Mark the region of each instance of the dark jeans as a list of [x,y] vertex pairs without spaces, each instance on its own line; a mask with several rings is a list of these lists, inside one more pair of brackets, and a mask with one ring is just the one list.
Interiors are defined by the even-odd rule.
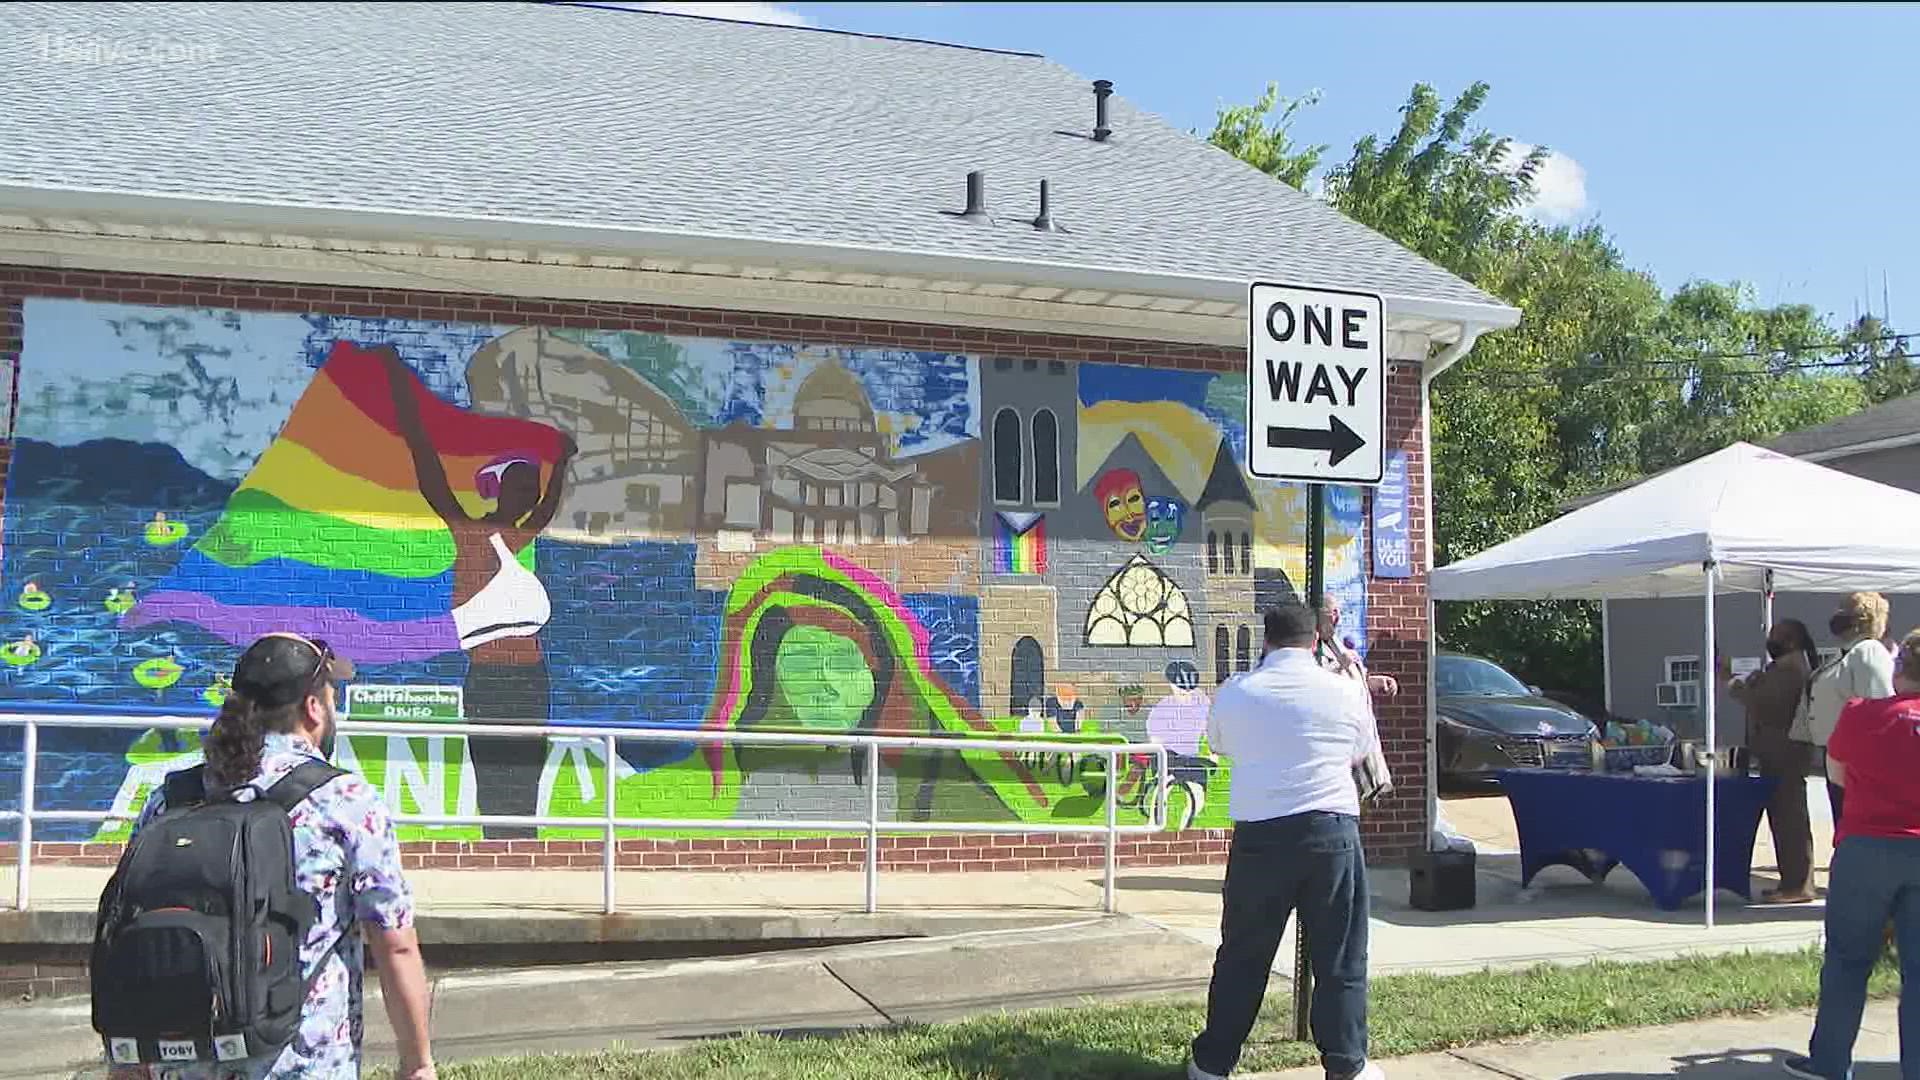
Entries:
[[1369,896],[1357,818],[1345,815],[1315,812],[1235,825],[1225,882],[1221,937],[1209,990],[1207,1027],[1192,1044],[1193,1062],[1202,1070],[1225,1077],[1234,1069],[1261,1007],[1273,964],[1290,916],[1297,911],[1307,936],[1314,982],[1311,1029],[1328,1075],[1345,1076],[1359,1071],[1367,1061],[1367,979]]
[[1848,1080],[1852,1073],[1853,1052],[1866,1002],[1869,977],[1884,947],[1884,931],[1890,918],[1895,928],[1902,983],[1899,1017],[1902,1080],[1920,1080],[1920,996],[1909,1002],[1903,989],[1920,979],[1920,839],[1857,837],[1845,838],[1833,856],[1825,920],[1825,953],[1821,975],[1819,1005],[1809,1055],[1816,1073],[1831,1080]]

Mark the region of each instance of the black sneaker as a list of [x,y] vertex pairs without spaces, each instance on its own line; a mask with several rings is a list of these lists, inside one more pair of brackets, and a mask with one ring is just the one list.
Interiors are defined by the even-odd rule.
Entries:
[[1793,1055],[1783,1059],[1781,1065],[1784,1072],[1801,1080],[1828,1080],[1815,1070],[1814,1064],[1810,1059],[1804,1056]]

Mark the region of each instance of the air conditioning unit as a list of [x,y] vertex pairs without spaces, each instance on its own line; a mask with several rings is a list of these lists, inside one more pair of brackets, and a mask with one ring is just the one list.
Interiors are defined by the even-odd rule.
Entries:
[[1697,707],[1700,703],[1700,685],[1696,682],[1663,682],[1656,685],[1656,705],[1666,708],[1682,708]]

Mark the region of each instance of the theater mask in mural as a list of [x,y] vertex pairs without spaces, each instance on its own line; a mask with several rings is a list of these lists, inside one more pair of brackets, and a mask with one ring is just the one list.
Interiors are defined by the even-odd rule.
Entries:
[[1185,516],[1185,505],[1178,499],[1165,496],[1154,495],[1147,498],[1146,503],[1147,520],[1144,541],[1149,551],[1155,554],[1164,554],[1172,549],[1179,539]]
[[[236,653],[258,633],[289,630],[323,640],[358,664],[364,682],[459,690],[466,722],[550,725],[549,739],[351,736],[339,741],[340,762],[366,774],[401,813],[604,814],[699,822],[812,812],[843,820],[877,782],[888,814],[911,820],[1059,821],[1099,812],[1077,759],[1040,777],[1000,752],[886,753],[877,778],[851,750],[744,751],[677,742],[623,742],[611,763],[600,740],[568,736],[574,726],[999,736],[1005,717],[980,712],[978,578],[939,568],[937,540],[979,537],[978,362],[964,355],[793,346],[639,334],[29,300],[0,582],[15,602],[0,636],[6,694],[23,703],[179,714],[218,706]],[[61,809],[133,809],[168,771],[197,761],[197,740],[155,731],[108,739],[49,729],[42,739]],[[1046,571],[1046,540],[1037,517],[1009,536],[1008,564]],[[478,829],[410,825],[409,837],[468,838]],[[714,536],[731,530],[749,538],[723,551]],[[860,557],[896,550],[876,572]],[[1079,715],[1080,701],[1042,707]]]
[[1146,537],[1148,525],[1147,502],[1140,477],[1133,469],[1113,469],[1102,475],[1095,489],[1095,497],[1103,512],[1108,526],[1117,537],[1130,542],[1139,542]]

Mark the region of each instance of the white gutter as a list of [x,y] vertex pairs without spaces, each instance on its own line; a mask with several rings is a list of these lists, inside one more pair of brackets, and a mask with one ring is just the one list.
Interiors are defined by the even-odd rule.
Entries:
[[[1429,578],[1435,566],[1437,527],[1433,511],[1431,408],[1431,384],[1434,378],[1464,357],[1474,346],[1481,335],[1495,327],[1483,325],[1463,325],[1459,339],[1434,356],[1423,369],[1421,384],[1421,414],[1423,505],[1427,534],[1423,561]],[[1426,605],[1429,627],[1429,638],[1426,656],[1425,740],[1427,835],[1422,839],[1428,850],[1434,850],[1432,836],[1439,819],[1438,795],[1436,658],[1438,630],[1436,607],[1430,595]],[[1519,321],[1517,317],[1500,328],[1513,326]]]
[[[944,273],[977,280],[1185,298],[1244,306],[1247,280],[1180,273],[1142,271],[1046,260],[957,255],[950,252],[805,240],[772,240],[736,233],[660,229],[483,214],[421,214],[346,204],[324,207],[267,200],[206,199],[151,192],[0,184],[0,208],[35,214],[78,217],[120,214],[140,220],[175,219],[212,229],[243,227],[274,233],[352,234],[372,229],[410,238],[430,237],[476,245],[523,244],[638,252],[651,256],[696,259],[725,255],[743,261],[929,277]],[[1520,311],[1509,306],[1387,293],[1383,295],[1389,315],[1492,328],[1511,327],[1519,322]]]

